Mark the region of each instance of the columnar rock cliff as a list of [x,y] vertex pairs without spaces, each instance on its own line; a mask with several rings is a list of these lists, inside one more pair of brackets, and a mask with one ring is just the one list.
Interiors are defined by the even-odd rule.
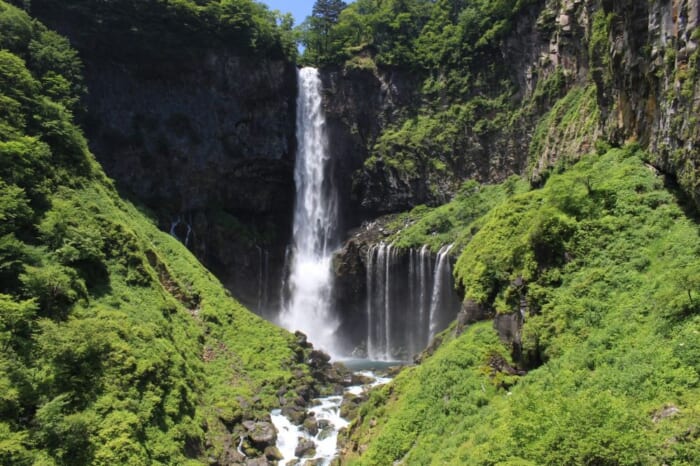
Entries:
[[698,120],[700,113],[699,45],[700,41],[700,4],[695,0],[675,0],[644,2],[626,1],[602,1],[602,8],[609,21],[607,55],[598,55],[600,72],[594,74],[603,115],[605,134],[614,142],[619,144],[626,140],[637,140],[654,154],[652,162],[665,172],[676,177],[684,191],[698,204],[700,200],[699,164],[700,160],[700,127]]
[[272,262],[271,272],[281,270],[290,229],[294,195],[293,173],[295,68],[282,61],[258,60],[236,56],[224,51],[211,51],[200,59],[189,63],[160,63],[156,69],[127,68],[111,63],[101,63],[88,69],[87,82],[90,89],[88,134],[94,151],[120,187],[155,211],[164,229],[170,229],[197,254],[200,259],[219,276],[223,283],[252,308],[256,308],[259,276],[265,266],[265,251]]
[[[194,252],[236,296],[252,309],[263,312],[276,305],[278,286],[270,286],[270,293],[260,289],[268,283],[280,283],[286,245],[289,241],[294,195],[294,181],[296,70],[294,64],[271,55],[254,56],[239,43],[222,43],[213,32],[201,44],[184,30],[180,35],[144,38],[116,23],[103,26],[98,15],[79,16],[74,5],[59,6],[45,1],[32,2],[32,12],[69,37],[84,58],[87,89],[85,128],[93,152],[123,193],[152,210],[158,218],[161,228],[174,234]],[[133,42],[133,46],[117,46],[111,41]]]
[[[423,71],[373,65],[371,47],[340,69],[327,69],[326,80],[329,119],[344,159],[352,159],[352,168],[365,164],[354,172],[351,206],[365,218],[398,211],[423,203],[440,204],[450,197],[465,178],[498,183],[512,174],[527,174],[538,183],[552,167],[591,151],[598,138],[617,146],[635,140],[657,155],[650,162],[677,179],[690,197],[697,198],[698,123],[697,116],[700,106],[698,71],[698,3],[691,0],[640,2],[618,2],[594,0],[552,0],[535,3],[516,17],[511,33],[500,44],[500,49],[481,64],[486,68],[503,65],[501,79],[511,87],[493,91],[508,93],[507,103],[501,109],[476,108],[476,115],[454,134],[429,134],[419,141],[418,149],[387,136],[387,129],[396,130],[429,107],[423,88],[427,78],[438,79]],[[419,166],[413,170],[402,169],[394,154],[414,150],[427,157],[444,157],[448,169],[441,171],[432,166]],[[563,108],[552,108],[558,99],[579,88],[596,90],[571,101]],[[467,105],[477,101],[471,94],[460,97]],[[447,144],[441,147],[433,139],[447,138]],[[569,121],[562,115],[572,110]],[[407,133],[418,131],[410,124]],[[439,153],[440,147],[449,153]]]

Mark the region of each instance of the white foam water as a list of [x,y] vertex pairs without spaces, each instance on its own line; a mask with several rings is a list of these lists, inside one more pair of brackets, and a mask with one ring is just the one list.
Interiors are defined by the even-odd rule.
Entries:
[[[310,410],[314,413],[317,421],[327,421],[329,426],[325,429],[320,428],[316,436],[310,434],[300,426],[295,425],[277,409],[271,412],[271,420],[277,431],[277,441],[276,445],[283,457],[278,464],[283,465],[292,460],[296,459],[295,450],[301,438],[314,441],[316,453],[313,457],[304,458],[304,460],[321,460],[320,465],[327,466],[338,455],[337,441],[339,431],[349,425],[348,421],[340,416],[340,406],[343,400],[343,396],[329,396],[313,400],[317,404]],[[368,385],[359,385],[346,388],[345,392],[355,395],[359,395],[364,391],[374,387],[388,383],[392,379],[385,377],[380,377],[369,371],[362,371],[357,373],[372,378],[373,382]]]

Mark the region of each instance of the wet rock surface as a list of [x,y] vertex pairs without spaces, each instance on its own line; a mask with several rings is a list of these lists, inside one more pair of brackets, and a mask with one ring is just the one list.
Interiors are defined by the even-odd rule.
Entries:
[[306,439],[300,439],[295,450],[295,456],[302,458],[306,456],[314,456],[315,452],[316,445],[312,440]]
[[268,422],[264,422],[244,421],[243,426],[247,429],[247,434],[254,446],[260,450],[265,450],[267,447],[274,446],[277,438],[277,434],[274,426]]

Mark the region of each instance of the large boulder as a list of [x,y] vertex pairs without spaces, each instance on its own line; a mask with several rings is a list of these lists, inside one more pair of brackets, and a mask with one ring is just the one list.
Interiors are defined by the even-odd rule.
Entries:
[[277,433],[274,425],[269,422],[261,421],[256,422],[254,421],[245,421],[243,424],[247,432],[248,437],[253,445],[259,450],[262,451],[271,446],[275,446],[277,438]]
[[315,455],[316,451],[316,446],[313,441],[308,439],[300,438],[296,448],[295,449],[295,456],[300,458],[307,457],[311,457]]

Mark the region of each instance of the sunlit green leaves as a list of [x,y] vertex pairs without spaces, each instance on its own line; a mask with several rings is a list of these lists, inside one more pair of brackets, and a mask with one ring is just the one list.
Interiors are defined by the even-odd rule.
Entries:
[[[350,439],[368,447],[355,464],[387,464],[398,459],[407,464],[464,464],[475,465],[694,464],[700,462],[699,404],[700,372],[700,329],[697,282],[700,240],[697,223],[685,216],[673,194],[665,189],[659,176],[642,163],[637,147],[588,156],[563,173],[553,174],[542,189],[505,197],[483,217],[466,225],[468,239],[457,264],[457,276],[465,287],[467,296],[501,312],[519,312],[522,302],[508,300],[517,285],[526,302],[520,364],[531,372],[506,380],[507,391],[498,385],[506,376],[483,370],[489,355],[478,355],[485,342],[472,332],[492,330],[492,323],[476,324],[459,337],[444,344],[420,365],[399,375],[382,404],[365,406]],[[458,209],[475,186],[466,186],[466,197],[421,215],[451,217],[447,206]],[[493,339],[494,351],[506,350]]]

